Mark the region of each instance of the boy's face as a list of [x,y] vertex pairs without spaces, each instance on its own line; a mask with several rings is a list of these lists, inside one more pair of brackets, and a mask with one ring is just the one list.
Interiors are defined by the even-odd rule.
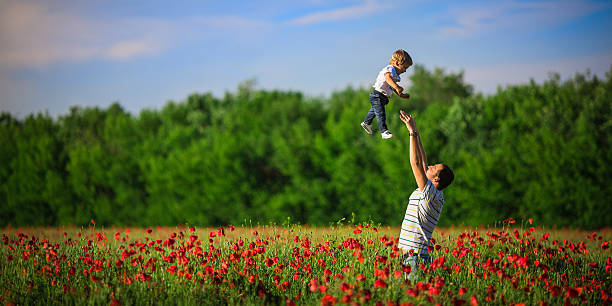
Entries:
[[397,73],[400,74],[404,73],[410,66],[411,65],[405,65],[403,66],[396,66]]

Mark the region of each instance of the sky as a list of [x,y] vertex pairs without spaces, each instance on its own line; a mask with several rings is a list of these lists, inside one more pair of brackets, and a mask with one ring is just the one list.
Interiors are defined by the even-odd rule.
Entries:
[[[485,95],[494,94],[499,86],[527,83],[532,79],[540,83],[548,79],[551,72],[559,73],[563,80],[587,71],[604,79],[612,66],[612,1],[585,0],[571,1],[475,1],[378,0],[192,1],[120,0],[60,1],[0,0],[0,111],[9,113],[18,118],[41,112],[57,117],[68,114],[71,106],[96,106],[105,108],[116,101],[134,116],[144,109],[161,109],[168,101],[181,102],[194,93],[210,93],[220,98],[227,92],[235,92],[239,84],[248,80],[256,80],[255,88],[299,91],[310,97],[329,97],[331,93],[348,87],[370,87],[395,50],[404,48],[415,62],[430,70],[439,67],[448,72],[464,72],[464,80]],[[407,88],[411,68],[402,77],[401,85]]]

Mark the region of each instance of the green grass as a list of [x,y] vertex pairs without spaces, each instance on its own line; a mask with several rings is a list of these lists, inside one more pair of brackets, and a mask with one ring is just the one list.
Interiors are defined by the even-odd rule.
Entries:
[[49,304],[120,304],[124,305],[179,304],[217,305],[222,304],[375,304],[379,302],[386,304],[515,304],[609,304],[611,289],[610,230],[603,230],[595,233],[578,230],[533,228],[527,223],[520,227],[511,227],[509,223],[500,228],[440,228],[435,231],[436,248],[431,265],[423,266],[423,278],[414,282],[405,279],[407,273],[400,263],[401,254],[397,248],[399,228],[368,225],[320,227],[297,226],[225,227],[222,236],[217,228],[152,228],[151,234],[140,228],[41,228],[3,228],[3,243],[0,249],[0,303],[36,305]]

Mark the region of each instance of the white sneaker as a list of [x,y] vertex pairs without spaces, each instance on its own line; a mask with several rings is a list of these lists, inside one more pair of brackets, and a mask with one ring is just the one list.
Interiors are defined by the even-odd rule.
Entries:
[[393,138],[393,136],[388,130],[382,133],[381,134],[382,139],[389,139]]
[[361,125],[366,132],[367,133],[371,135],[372,135],[372,132],[371,125],[369,125],[364,122],[362,122]]

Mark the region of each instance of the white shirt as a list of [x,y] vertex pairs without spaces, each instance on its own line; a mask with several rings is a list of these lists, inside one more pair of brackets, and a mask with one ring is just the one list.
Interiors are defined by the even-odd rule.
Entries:
[[389,72],[396,83],[400,81],[400,78],[394,66],[392,65],[388,65],[382,69],[379,73],[373,86],[374,89],[384,94],[390,98],[393,93],[392,87],[386,82],[385,73]]
[[442,208],[444,204],[444,199],[443,192],[435,188],[431,181],[428,180],[422,192],[417,188],[410,196],[402,226],[399,239],[398,248],[405,250],[414,250],[414,252],[422,255],[429,253],[427,246],[431,246],[430,240],[434,230],[438,222]]

